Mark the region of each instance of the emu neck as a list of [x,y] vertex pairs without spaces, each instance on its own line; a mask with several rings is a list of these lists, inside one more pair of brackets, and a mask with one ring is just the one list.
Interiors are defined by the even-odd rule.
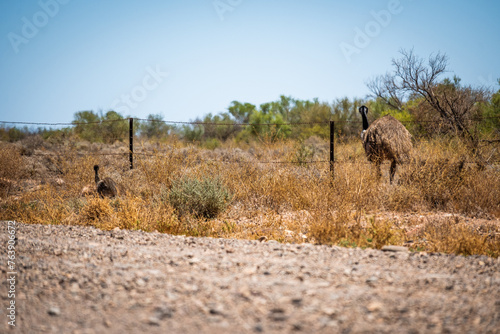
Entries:
[[99,174],[98,176],[98,172],[99,171],[95,170],[95,180],[96,184],[100,181]]
[[363,125],[363,130],[366,131],[368,129],[369,125],[368,120],[366,114],[367,113],[361,112],[362,119]]

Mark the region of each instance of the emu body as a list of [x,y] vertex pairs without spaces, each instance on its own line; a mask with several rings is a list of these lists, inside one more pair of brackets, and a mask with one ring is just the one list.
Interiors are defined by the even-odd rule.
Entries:
[[117,195],[117,191],[115,182],[110,178],[108,177],[101,179],[100,178],[98,173],[99,169],[99,165],[95,165],[94,167],[95,175],[96,189],[101,198],[108,197],[114,197]]
[[363,130],[361,134],[364,149],[368,160],[376,165],[379,177],[381,175],[380,168],[380,164],[385,160],[391,161],[390,172],[390,182],[392,183],[398,165],[409,160],[413,146],[412,143],[412,136],[402,124],[392,116],[388,115],[378,119],[369,126],[367,116],[368,108],[363,106],[358,109],[363,119]]

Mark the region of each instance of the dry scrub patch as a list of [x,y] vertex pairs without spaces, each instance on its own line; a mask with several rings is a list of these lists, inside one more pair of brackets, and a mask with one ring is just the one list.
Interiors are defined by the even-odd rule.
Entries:
[[[500,169],[498,165],[488,164],[480,168],[466,155],[467,151],[457,143],[421,142],[416,146],[412,162],[399,168],[392,186],[388,181],[388,164],[382,164],[383,178],[378,178],[375,168],[367,162],[360,141],[336,143],[335,178],[332,182],[326,157],[326,143],[316,140],[308,142],[283,142],[242,145],[243,149],[231,141],[214,150],[179,142],[140,144],[142,154],[135,155],[135,170],[129,170],[126,155],[99,155],[104,152],[113,153],[127,152],[124,144],[104,145],[80,144],[75,147],[54,147],[49,151],[37,149],[29,156],[24,156],[11,145],[2,144],[2,179],[17,185],[3,192],[0,209],[1,219],[14,219],[28,223],[90,225],[103,229],[136,229],[194,236],[271,240],[294,243],[305,242],[360,247],[380,248],[386,245],[405,245],[412,249],[468,255],[472,254],[499,255]],[[172,188],[184,179],[217,184],[210,192],[198,194],[199,208],[212,196],[218,208],[213,214],[197,214],[194,209],[183,210],[182,204],[190,201],[189,193],[179,192],[179,196],[171,198]],[[101,199],[91,192],[82,197],[82,189],[95,187],[93,168],[95,164],[100,164],[102,177],[112,177],[119,187],[119,197],[112,199]],[[310,158],[321,162],[307,163]]]

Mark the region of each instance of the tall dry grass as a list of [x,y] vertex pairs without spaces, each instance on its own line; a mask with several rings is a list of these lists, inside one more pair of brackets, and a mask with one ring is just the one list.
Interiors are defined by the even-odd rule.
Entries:
[[[92,153],[125,152],[126,148],[119,145],[97,147],[80,145],[80,149],[62,149],[55,152],[58,159],[47,159],[34,154],[28,157],[9,154],[1,162],[3,171],[13,171],[1,177],[12,184],[21,184],[28,176],[13,172],[37,165],[44,170],[31,172],[37,187],[22,188],[3,196],[0,211],[1,219],[14,219],[28,223],[89,225],[104,229],[121,228],[200,236],[258,239],[273,239],[283,242],[307,242],[348,246],[380,248],[388,244],[409,246],[413,249],[461,254],[484,254],[497,257],[500,253],[500,167],[492,164],[482,168],[470,162],[466,150],[457,142],[426,141],[417,143],[412,163],[398,167],[395,183],[388,183],[388,165],[382,165],[383,175],[379,180],[376,170],[367,162],[360,141],[336,143],[335,180],[331,181],[328,163],[304,163],[306,159],[298,161],[307,151],[307,160],[326,160],[328,144],[316,140],[306,150],[303,143],[288,142],[248,144],[242,149],[229,141],[213,151],[175,141],[161,144],[144,143],[140,150],[145,154],[135,156],[135,170],[129,170],[126,156],[80,155],[82,146]],[[217,180],[230,194],[227,209],[214,218],[207,219],[201,215],[180,213],[168,199],[173,185],[185,179],[200,180]],[[94,195],[84,197],[81,193],[85,186],[95,187],[93,169],[94,164],[101,165],[102,177],[110,176],[118,183],[119,197],[102,199]],[[423,222],[417,220],[421,216],[432,217]],[[49,181],[56,178],[62,179],[65,183]]]
[[23,159],[21,155],[21,150],[13,145],[6,144],[0,143],[0,198],[5,198],[9,196],[11,192],[15,190],[16,186],[16,181],[22,179],[26,176],[26,172],[25,165]]

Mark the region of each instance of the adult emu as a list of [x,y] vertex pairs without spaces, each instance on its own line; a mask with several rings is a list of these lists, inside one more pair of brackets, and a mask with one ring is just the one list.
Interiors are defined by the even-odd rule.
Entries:
[[391,160],[390,173],[390,183],[392,183],[396,171],[397,165],[409,160],[413,148],[411,135],[408,131],[400,122],[390,115],[385,116],[376,120],[369,126],[367,116],[368,108],[364,105],[359,108],[363,122],[363,130],[361,133],[363,144],[368,160],[376,165],[379,177],[381,176],[380,166],[383,160]]
[[95,179],[97,191],[101,198],[108,197],[115,197],[117,194],[116,184],[115,183],[111,178],[107,177],[103,179],[100,179],[98,174],[99,168],[98,164],[94,166],[95,175]]

